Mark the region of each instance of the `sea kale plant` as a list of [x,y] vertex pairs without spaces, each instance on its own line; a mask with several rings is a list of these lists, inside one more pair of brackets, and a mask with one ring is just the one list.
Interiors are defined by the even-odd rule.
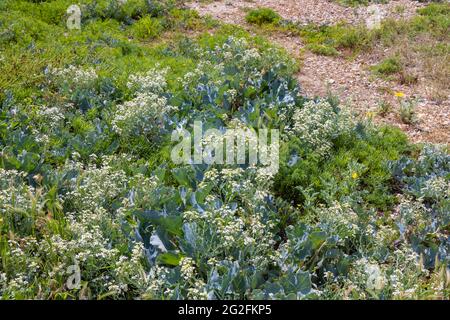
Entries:
[[[82,1],[83,29],[67,31],[63,22],[69,1],[38,2],[5,0],[0,6],[0,84],[0,299],[436,299],[449,298],[450,158],[446,147],[412,145],[398,129],[378,126],[358,118],[332,98],[311,99],[303,96],[294,75],[297,66],[282,50],[235,27],[214,25],[170,1]],[[172,132],[183,129],[191,134],[195,121],[202,121],[203,129],[214,128],[222,132],[227,128],[276,129],[280,132],[279,172],[273,172],[260,165],[175,163],[171,160]],[[171,33],[170,41],[159,41],[158,33]],[[186,37],[181,34],[194,30],[199,35]],[[213,34],[202,32],[215,27]],[[9,21],[21,16],[13,25]]]

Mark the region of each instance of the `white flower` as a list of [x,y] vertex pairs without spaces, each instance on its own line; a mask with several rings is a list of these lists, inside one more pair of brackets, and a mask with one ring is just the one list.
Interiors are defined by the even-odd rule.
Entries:
[[98,79],[98,76],[95,69],[91,68],[84,69],[73,65],[71,65],[66,68],[56,68],[50,69],[50,74],[55,77],[58,81],[62,81],[79,85],[89,85],[94,81]]
[[319,100],[318,102],[310,101],[306,103],[303,107],[296,110],[293,116],[293,126],[288,131],[291,136],[296,136],[319,154],[325,156],[332,147],[332,139],[353,129],[354,124],[354,120],[347,109],[342,109],[337,113],[330,103],[325,100]]
[[166,77],[169,70],[170,69],[166,68],[161,70],[156,69],[152,69],[143,74],[130,75],[129,79],[127,84],[128,88],[142,93],[163,93],[167,86]]
[[177,109],[167,104],[167,99],[152,93],[139,93],[134,99],[118,106],[112,121],[112,126],[114,131],[125,136],[136,135],[144,135],[152,133],[156,133],[157,130],[162,127],[165,119],[165,115]]
[[192,258],[187,257],[183,257],[180,262],[181,270],[181,274],[184,280],[186,281],[190,281],[195,275],[195,267]]

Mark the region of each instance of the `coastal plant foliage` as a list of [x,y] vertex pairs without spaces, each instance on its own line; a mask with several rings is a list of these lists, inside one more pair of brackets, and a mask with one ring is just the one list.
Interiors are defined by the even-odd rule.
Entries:
[[[356,117],[333,98],[310,99],[301,95],[301,86],[294,77],[297,66],[284,51],[235,27],[219,26],[182,7],[175,1],[81,1],[82,30],[66,30],[65,17],[70,1],[47,1],[3,0],[0,9],[0,299],[448,299],[450,282],[450,157],[446,146],[412,145],[398,129],[378,126]],[[280,171],[273,173],[258,165],[176,164],[171,161],[171,132],[182,129],[192,132],[194,121],[202,121],[204,129],[233,127],[280,130]],[[198,35],[185,36],[192,30]]]

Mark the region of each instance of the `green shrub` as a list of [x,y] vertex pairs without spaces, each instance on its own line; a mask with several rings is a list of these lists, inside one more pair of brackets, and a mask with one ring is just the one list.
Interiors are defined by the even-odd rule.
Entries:
[[307,45],[306,48],[312,52],[319,55],[330,56],[337,56],[340,54],[339,53],[335,48],[325,45],[312,43]]
[[181,28],[193,30],[198,28],[204,25],[204,23],[197,12],[193,10],[184,10],[176,8],[170,11],[169,17],[169,21],[173,27],[177,28]]
[[385,45],[401,45],[401,41],[407,40],[416,42],[420,35],[426,34],[441,42],[448,38],[448,29],[450,25],[449,11],[450,5],[434,3],[418,10],[419,15],[415,16],[408,20],[402,20],[386,19],[381,23],[381,27],[373,30],[369,30],[363,25],[354,26],[346,24],[340,24],[329,26],[310,25],[303,27],[298,27],[301,36],[309,45],[323,45],[337,49],[350,49],[354,51],[370,48],[380,42]]
[[[331,144],[326,159],[318,152],[305,150],[304,137],[294,138],[282,148],[282,164],[278,175],[275,180],[274,190],[281,197],[292,200],[303,208],[308,210],[320,204],[331,205],[336,200],[351,203],[355,205],[366,203],[381,210],[390,210],[395,201],[395,197],[391,194],[391,176],[387,167],[387,161],[397,159],[407,148],[407,140],[405,135],[398,130],[387,128],[376,130],[361,124],[349,128],[349,132],[336,132],[336,136],[327,142]],[[318,146],[323,146],[325,142],[320,142]],[[292,158],[297,160],[293,163]]]
[[384,59],[383,61],[376,65],[372,67],[372,71],[380,75],[391,75],[400,72],[402,69],[402,65],[398,58],[396,57],[392,57],[390,58]]
[[330,31],[331,35],[335,40],[336,45],[338,48],[357,49],[361,49],[370,46],[370,34],[367,29],[363,26],[350,27],[340,26],[332,27]]
[[249,11],[246,16],[246,20],[248,23],[260,25],[260,26],[266,24],[274,24],[278,23],[281,19],[280,15],[271,9],[269,8],[260,8],[258,9],[254,9]]
[[399,114],[401,121],[406,124],[415,124],[417,121],[417,117],[416,108],[417,102],[410,99],[405,99],[400,101]]
[[163,29],[161,23],[158,19],[147,16],[133,24],[131,28],[131,32],[136,38],[141,39],[151,39],[155,38],[160,34]]
[[334,54],[337,49],[343,49],[360,50],[369,47],[371,44],[371,36],[367,29],[363,26],[351,26],[344,24],[340,24],[332,26],[323,26],[309,25],[300,29],[300,35],[306,42],[311,49]]

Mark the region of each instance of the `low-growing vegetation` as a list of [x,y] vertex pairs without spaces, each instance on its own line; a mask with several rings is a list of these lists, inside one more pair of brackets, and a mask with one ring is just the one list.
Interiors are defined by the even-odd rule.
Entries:
[[391,57],[393,58],[388,58],[382,61],[378,64],[376,66],[372,67],[372,71],[376,73],[377,74],[385,76],[391,75],[399,72],[403,69],[401,63],[397,57]]
[[[82,30],[67,30],[65,23],[70,1],[46,1],[4,0],[0,5],[0,257],[0,299],[450,299],[450,266],[450,156],[447,146],[411,144],[400,130],[357,118],[334,98],[304,98],[294,75],[297,65],[283,50],[234,26],[219,26],[172,1],[79,1],[82,15]],[[279,172],[270,172],[262,165],[225,164],[179,164],[172,162],[173,133],[184,129],[191,134],[195,121],[201,120],[206,128],[278,129],[280,134]],[[304,32],[318,48],[359,47],[361,28],[329,44],[326,39],[338,37],[335,29],[308,28]],[[259,12],[254,19],[256,24],[275,23],[279,16]],[[423,19],[439,19],[434,14]],[[203,32],[214,26],[214,33]]]
[[249,11],[246,16],[246,20],[247,22],[252,24],[256,24],[260,26],[266,24],[274,24],[278,23],[281,19],[280,15],[271,9],[267,8],[261,8],[257,9],[254,9]]
[[402,99],[399,104],[399,116],[403,123],[408,124],[413,124],[417,122],[416,107],[417,102],[410,99]]
[[431,4],[428,6],[418,10],[419,15],[407,20],[396,21],[391,19],[387,19],[381,23],[381,27],[371,30],[362,25],[360,26],[352,26],[341,24],[330,26],[316,26],[312,25],[308,27],[300,29],[300,33],[308,43],[312,43],[326,45],[338,49],[350,49],[354,50],[365,49],[372,47],[380,42],[385,45],[393,45],[403,40],[418,41],[422,35],[426,34],[431,36],[441,43],[448,41],[449,16],[450,8],[448,4]]

